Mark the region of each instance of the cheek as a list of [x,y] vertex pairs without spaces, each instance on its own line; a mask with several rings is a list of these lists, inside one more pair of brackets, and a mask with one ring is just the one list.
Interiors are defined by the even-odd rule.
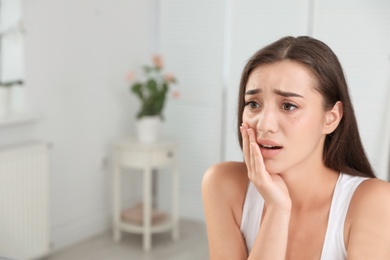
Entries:
[[244,123],[248,124],[251,128],[255,128],[255,127],[257,123],[257,117],[254,115],[248,112],[247,113],[245,109],[244,108],[242,119],[243,123]]
[[309,134],[313,134],[320,133],[322,128],[323,123],[320,119],[321,115],[317,113],[305,113],[301,114],[293,115],[289,118],[287,125],[291,131],[295,130],[301,133]]
[[298,116],[294,116],[290,119],[290,123],[294,125],[294,124],[299,123],[300,119]]
[[288,132],[305,132],[307,127],[310,127],[311,121],[311,120],[308,116],[308,114],[306,114],[302,111],[295,111],[297,112],[289,115],[284,114],[279,122],[280,123],[280,127],[287,131]]

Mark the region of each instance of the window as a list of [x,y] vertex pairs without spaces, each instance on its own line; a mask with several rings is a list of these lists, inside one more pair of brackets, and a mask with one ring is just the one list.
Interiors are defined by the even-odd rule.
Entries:
[[1,0],[0,3],[0,71],[1,69],[0,78],[1,83],[7,85],[19,85],[23,83],[24,73],[23,69],[24,63],[24,30],[22,18],[22,11],[21,0]]
[[0,125],[7,124],[10,122],[19,121],[21,120],[20,116],[25,117],[26,113],[24,95],[24,43],[25,31],[22,18],[22,0],[0,0],[0,119]]

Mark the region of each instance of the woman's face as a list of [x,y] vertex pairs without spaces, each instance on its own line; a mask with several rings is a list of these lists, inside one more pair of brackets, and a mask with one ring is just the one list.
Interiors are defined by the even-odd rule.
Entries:
[[298,63],[290,61],[283,61],[271,64],[262,65],[251,72],[245,89],[245,107],[243,111],[243,122],[255,130],[257,142],[261,150],[267,170],[271,173],[282,173],[292,170],[309,170],[319,166],[322,162],[323,145],[325,137],[325,113],[322,103],[322,96],[314,88],[317,79],[310,70]]

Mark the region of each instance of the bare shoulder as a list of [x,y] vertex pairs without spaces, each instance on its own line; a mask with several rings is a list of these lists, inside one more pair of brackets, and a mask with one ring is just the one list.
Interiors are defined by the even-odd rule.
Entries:
[[390,243],[390,183],[377,179],[369,179],[360,184],[352,198],[345,223],[349,226],[349,230],[346,241],[348,256],[352,259],[390,259],[390,249],[388,246]]
[[230,161],[228,162],[224,162],[214,165],[207,169],[203,177],[202,184],[202,189],[211,189],[216,192],[221,193],[230,197],[229,194],[234,196],[235,191],[241,193],[244,188],[245,192],[249,181],[247,175],[247,169],[245,163],[241,162],[236,162]]
[[243,236],[240,230],[240,226],[242,214],[242,210],[246,195],[246,191],[249,181],[247,175],[246,164],[239,162],[224,162],[211,166],[205,173],[202,182],[202,194],[204,206],[204,210],[208,235],[210,259],[247,259],[247,252]]
[[390,183],[377,179],[368,179],[360,184],[358,188],[357,188],[353,197],[350,205],[351,209],[358,211],[357,213],[361,214],[360,210],[361,211],[367,211],[374,210],[385,211],[387,210],[390,214]]
[[212,204],[212,209],[223,208],[226,210],[232,211],[236,224],[241,222],[242,209],[249,181],[247,174],[247,169],[245,163],[229,161],[230,162],[224,162],[211,166],[204,174],[202,182],[202,193],[205,204]]

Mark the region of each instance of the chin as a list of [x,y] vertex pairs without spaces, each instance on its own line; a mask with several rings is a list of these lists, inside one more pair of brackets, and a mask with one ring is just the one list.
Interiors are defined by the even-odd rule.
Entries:
[[267,172],[270,174],[279,174],[281,171],[277,169],[273,168],[266,167]]
[[273,164],[275,163],[265,163],[265,167],[268,173],[271,174],[278,174],[282,172],[283,172],[283,170],[280,164],[278,165]]

